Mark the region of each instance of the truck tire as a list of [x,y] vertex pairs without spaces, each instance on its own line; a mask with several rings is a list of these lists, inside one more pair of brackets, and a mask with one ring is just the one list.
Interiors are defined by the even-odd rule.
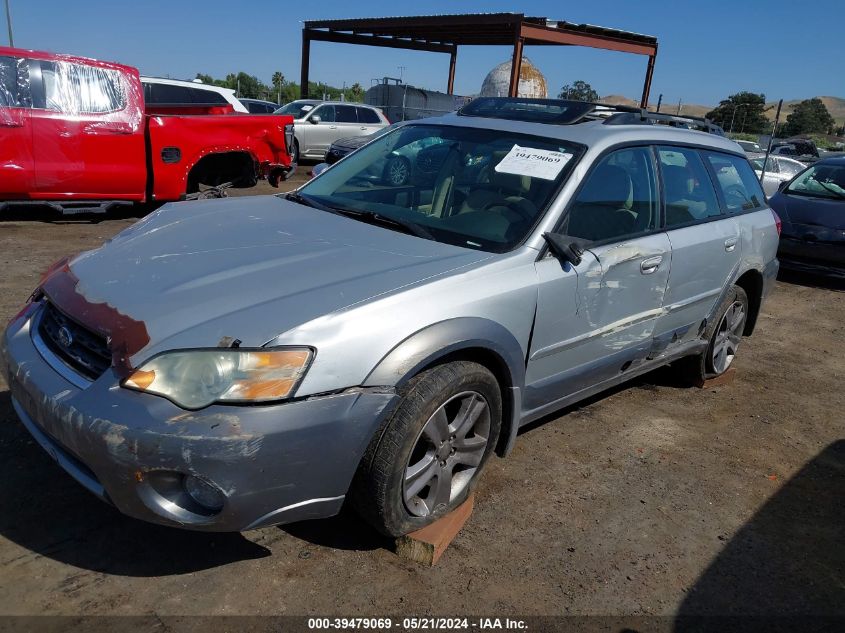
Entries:
[[494,375],[482,365],[466,361],[457,361],[427,369],[409,382],[397,407],[368,446],[350,490],[350,500],[356,511],[377,530],[388,536],[400,536],[430,524],[464,502],[474,487],[487,460],[495,447],[501,426],[502,404],[500,388]]

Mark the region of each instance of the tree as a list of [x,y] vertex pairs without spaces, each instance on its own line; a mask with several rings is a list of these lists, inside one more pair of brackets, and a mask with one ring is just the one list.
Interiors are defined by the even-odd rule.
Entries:
[[594,102],[598,101],[599,97],[598,93],[586,81],[578,80],[571,85],[567,84],[563,86],[557,98],[578,101]]
[[801,134],[820,133],[833,133],[835,122],[822,101],[818,98],[813,98],[804,100],[795,105],[792,112],[787,116],[783,131],[784,136],[793,136]]
[[765,115],[766,108],[765,103],[765,95],[744,91],[729,96],[728,99],[722,100],[716,108],[707,113],[706,117],[729,132],[736,131],[760,134],[765,132],[771,126]]
[[281,72],[277,71],[273,73],[271,81],[274,91],[274,99],[281,103],[281,95],[282,89],[284,82],[284,76]]
[[358,102],[362,101],[364,93],[363,87],[356,81],[349,90],[350,100],[354,102]]

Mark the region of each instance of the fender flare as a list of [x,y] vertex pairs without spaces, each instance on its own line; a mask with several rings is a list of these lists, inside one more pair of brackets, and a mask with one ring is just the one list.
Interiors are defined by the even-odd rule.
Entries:
[[406,338],[390,350],[376,365],[363,381],[363,387],[391,386],[401,387],[424,368],[462,350],[482,350],[496,356],[499,362],[498,373],[507,381],[502,386],[503,396],[509,399],[510,414],[507,420],[503,420],[503,433],[496,451],[503,456],[507,455],[513,446],[518,431],[522,405],[521,400],[525,377],[525,352],[513,334],[499,323],[479,317],[459,317],[430,325]]

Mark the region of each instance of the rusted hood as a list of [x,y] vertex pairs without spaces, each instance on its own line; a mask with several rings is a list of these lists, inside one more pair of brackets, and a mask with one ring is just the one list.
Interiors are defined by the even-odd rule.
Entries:
[[243,346],[260,346],[293,327],[372,298],[451,273],[461,271],[490,257],[486,254],[414,237],[293,203],[274,196],[265,196],[169,204],[126,230],[96,250],[80,254],[48,275],[43,287],[52,300],[73,317],[109,336],[119,336],[127,362],[134,367],[151,355],[169,349],[216,346],[225,336],[241,340]]

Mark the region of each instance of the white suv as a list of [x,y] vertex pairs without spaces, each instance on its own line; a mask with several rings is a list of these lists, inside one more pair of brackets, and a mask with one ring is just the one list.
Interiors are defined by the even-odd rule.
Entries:
[[188,81],[142,76],[141,81],[144,88],[145,102],[149,104],[167,105],[180,104],[210,104],[231,105],[236,113],[248,113],[248,109],[238,99],[234,90],[204,83],[197,81]]
[[333,142],[342,138],[369,135],[391,124],[380,110],[372,106],[356,103],[302,99],[291,102],[275,111],[275,114],[288,114],[293,116],[295,121],[295,141],[291,156],[294,162],[298,162],[300,157],[322,160]]

